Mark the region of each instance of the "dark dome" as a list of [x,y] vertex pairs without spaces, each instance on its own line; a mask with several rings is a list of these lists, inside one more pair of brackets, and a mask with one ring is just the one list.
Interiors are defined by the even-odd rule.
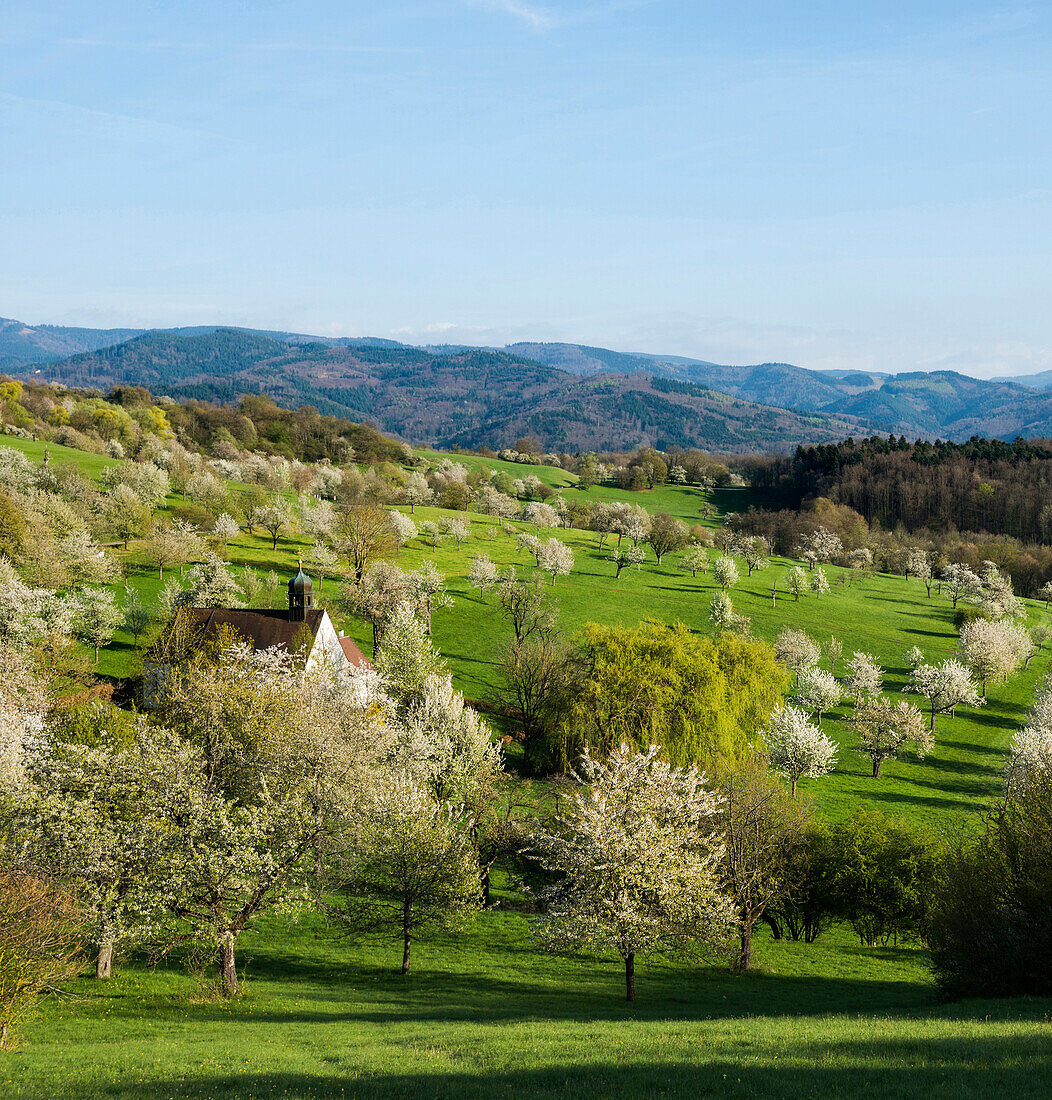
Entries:
[[303,571],[301,566],[299,571],[288,583],[288,590],[290,594],[296,593],[297,594],[311,592],[313,587],[312,581]]

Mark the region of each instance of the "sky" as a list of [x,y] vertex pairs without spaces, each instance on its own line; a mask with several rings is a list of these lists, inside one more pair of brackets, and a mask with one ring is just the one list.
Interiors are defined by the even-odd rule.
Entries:
[[1052,7],[958,2],[710,2],[703,0],[342,0],[74,3],[7,0],[0,11],[0,315],[35,323],[149,327],[211,323],[433,343],[502,344],[519,340],[561,340],[732,363],[783,361],[810,367],[897,371],[951,369],[985,377],[1052,369]]

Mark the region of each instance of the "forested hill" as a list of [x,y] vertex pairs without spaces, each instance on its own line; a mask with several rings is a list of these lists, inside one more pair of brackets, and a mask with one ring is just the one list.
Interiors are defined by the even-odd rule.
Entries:
[[965,440],[977,434],[1010,439],[1016,436],[1043,436],[1052,434],[1052,394],[1047,376],[983,380],[948,371],[889,374],[879,372],[811,370],[785,363],[766,363],[755,365],[722,365],[682,357],[618,352],[581,345],[550,343],[518,343],[506,349],[523,356],[581,374],[592,375],[608,371],[632,371],[697,383],[748,401],[759,401],[799,411],[856,417],[872,428],[917,438]]
[[375,341],[301,343],[236,329],[207,329],[194,334],[153,331],[126,342],[23,371],[70,386],[107,388],[114,385],[139,385],[173,397],[232,402],[244,393],[266,393],[288,408],[309,403],[323,413],[370,421],[408,441],[463,446],[507,446],[523,435],[534,435],[551,450],[622,449],[644,444],[662,448],[677,445],[730,452],[787,451],[802,442],[828,442],[860,430],[856,420],[819,414],[802,414],[734,398],[699,385],[634,374],[606,374],[584,378],[501,350],[464,349],[448,352]]

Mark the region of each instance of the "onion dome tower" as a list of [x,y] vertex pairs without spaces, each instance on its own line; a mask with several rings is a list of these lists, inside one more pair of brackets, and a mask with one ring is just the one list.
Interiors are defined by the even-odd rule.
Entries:
[[303,571],[301,558],[298,572],[288,583],[288,617],[290,622],[305,622],[306,612],[313,608],[313,582]]

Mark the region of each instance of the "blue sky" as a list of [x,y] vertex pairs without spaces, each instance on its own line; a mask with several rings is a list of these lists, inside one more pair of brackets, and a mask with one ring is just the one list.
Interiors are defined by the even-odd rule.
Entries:
[[568,340],[731,362],[789,361],[808,366],[897,370],[951,368],[983,375],[1052,369],[1052,64],[1052,7],[954,3],[711,3],[694,0],[388,0],[327,2],[31,3],[7,0],[0,22],[0,314],[37,322],[146,326],[213,322],[431,342],[502,343],[519,339]]

